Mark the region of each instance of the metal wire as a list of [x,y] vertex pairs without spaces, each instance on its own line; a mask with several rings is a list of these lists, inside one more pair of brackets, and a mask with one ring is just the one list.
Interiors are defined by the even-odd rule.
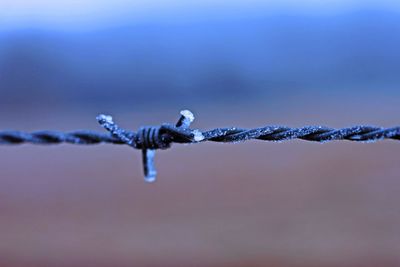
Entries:
[[114,123],[111,116],[103,115],[99,115],[97,119],[101,126],[107,130],[110,134],[99,133],[91,131],[78,131],[67,133],[52,131],[44,131],[29,133],[17,131],[0,131],[0,144],[5,145],[13,145],[27,143],[45,145],[65,143],[84,145],[89,145],[102,143],[119,144],[126,144],[134,148],[143,150],[143,158],[145,173],[145,177],[148,182],[154,181],[156,176],[156,172],[153,164],[154,150],[169,148],[172,143],[197,143],[209,141],[213,142],[232,143],[236,143],[254,139],[266,141],[284,141],[296,139],[318,142],[323,142],[345,140],[360,142],[373,142],[385,139],[400,140],[400,126],[390,128],[386,128],[370,126],[356,126],[345,128],[337,129],[321,126],[308,126],[300,128],[292,128],[284,126],[267,126],[258,128],[248,129],[232,127],[228,128],[218,128],[206,131],[202,131],[189,128],[194,119],[193,114],[187,110],[181,111],[181,116],[176,125],[168,124],[162,124],[161,126],[143,127],[137,132],[128,131],[123,129]]
[[[321,142],[347,140],[361,142],[373,142],[386,139],[400,140],[400,127],[386,128],[367,126],[357,126],[346,128],[336,129],[320,126],[308,126],[300,128],[293,128],[282,126],[267,126],[253,129],[231,128],[219,128],[202,132],[182,131],[174,126],[168,125],[164,125],[159,128],[163,131],[161,138],[163,139],[161,144],[172,143],[196,143],[208,141],[215,142],[232,143],[236,143],[254,139],[266,141],[286,141],[294,139],[299,139],[308,141]],[[143,144],[138,139],[138,134],[133,132],[127,132],[129,142],[122,141],[118,136],[90,131],[78,131],[67,133],[52,131],[43,131],[28,133],[17,131],[0,131],[0,144],[5,145],[14,145],[26,143],[41,145],[46,145],[66,143],[81,145],[88,145],[104,143],[115,144],[129,144],[136,148],[142,148]],[[203,138],[197,141],[193,137],[200,134]],[[156,146],[152,148],[160,148]]]

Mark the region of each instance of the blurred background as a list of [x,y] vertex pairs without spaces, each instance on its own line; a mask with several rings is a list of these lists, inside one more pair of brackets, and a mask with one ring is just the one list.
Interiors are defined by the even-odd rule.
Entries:
[[[274,124],[296,127],[315,124],[337,127],[365,124],[384,126],[399,126],[400,102],[400,3],[395,0],[370,1],[366,0],[236,0],[232,1],[90,0],[0,0],[0,98],[1,130],[11,129],[29,131],[46,129],[68,131],[82,129],[104,131],[96,123],[95,116],[100,113],[111,113],[121,126],[133,130],[141,126],[177,121],[181,109],[188,108],[197,115],[193,127],[203,129],[227,126],[253,127]],[[365,144],[346,142],[319,144],[301,141],[274,143],[252,141],[237,145],[205,143],[197,146],[176,145],[171,149],[157,153],[158,182],[147,185],[142,178],[141,153],[124,146],[99,145],[90,147],[67,145],[41,147],[28,145],[0,147],[0,265],[5,267],[32,266],[237,266],[313,267],[400,266],[400,186],[399,145],[394,140]]]

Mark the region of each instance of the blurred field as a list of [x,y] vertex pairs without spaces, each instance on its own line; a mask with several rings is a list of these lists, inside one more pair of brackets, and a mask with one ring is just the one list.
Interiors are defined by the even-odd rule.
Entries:
[[[341,127],[362,124],[389,127],[399,125],[400,104],[400,5],[395,1],[349,0],[211,1],[151,0],[77,1],[0,1],[0,130],[55,130],[68,131],[82,129],[103,131],[94,118],[100,113],[111,114],[121,126],[134,130],[141,126],[177,121],[180,109],[191,109],[196,115],[195,128],[206,129],[226,126],[253,127],[278,124],[291,126],[318,125]],[[83,267],[129,266],[282,267],[400,267],[400,142],[386,141],[370,144],[339,142],[321,144],[298,141],[275,143],[253,141],[235,145],[206,143],[192,146],[176,145],[157,154],[158,182],[150,185],[143,181],[140,152],[125,146],[100,145],[90,147],[67,145],[42,147],[26,145],[0,148],[0,267],[72,266]]]
[[[206,144],[187,146],[176,145],[171,150],[158,152],[156,161],[160,180],[154,184],[145,184],[142,179],[140,152],[127,147],[104,145],[88,147],[66,145],[46,147],[23,146],[15,147],[2,147],[0,151],[0,265],[9,267],[24,266],[275,266],[399,266],[400,262],[400,211],[399,148],[396,142],[388,141],[371,144],[344,142],[322,144],[295,141],[282,143],[250,142],[236,145]],[[345,100],[321,97],[318,104],[312,105],[313,101],[299,98],[292,108],[282,108],[290,104],[277,100],[274,104],[266,105],[259,101],[250,106],[209,106],[205,109],[194,110],[197,116],[195,127],[204,128],[234,125],[248,127],[270,124],[286,124],[292,126],[323,123],[335,127],[347,126],[357,123],[367,123],[385,126],[396,125],[400,109],[396,100],[385,97],[370,97],[358,98],[350,96]],[[39,109],[28,113],[3,113],[5,128],[28,130],[47,128],[69,130],[80,128],[98,129],[92,111],[54,112]],[[177,120],[178,110],[170,107],[153,110],[149,107],[135,112],[120,109],[113,114],[121,125],[133,129],[147,123],[154,124]],[[384,102],[385,108],[370,110]]]

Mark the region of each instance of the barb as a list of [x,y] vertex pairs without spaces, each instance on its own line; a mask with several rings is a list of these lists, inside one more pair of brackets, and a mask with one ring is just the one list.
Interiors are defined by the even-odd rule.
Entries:
[[277,142],[298,139],[317,142],[323,142],[343,140],[362,142],[373,142],[385,139],[400,140],[400,126],[391,128],[386,128],[370,126],[355,126],[341,129],[337,129],[321,126],[308,126],[300,128],[292,128],[284,126],[268,126],[251,129],[238,128],[234,127],[226,128],[218,128],[206,131],[202,131],[189,128],[194,119],[193,114],[187,110],[183,110],[179,119],[175,125],[169,124],[163,124],[160,126],[150,126],[140,128],[138,132],[128,131],[115,124],[111,116],[103,115],[99,115],[97,119],[100,125],[107,130],[110,134],[99,133],[88,131],[77,131],[69,133],[65,133],[54,131],[44,131],[29,133],[17,131],[4,131],[0,132],[0,144],[7,145],[11,145],[27,143],[45,145],[65,143],[87,145],[103,143],[118,144],[125,144],[142,151],[145,179],[148,182],[154,182],[156,178],[156,171],[154,165],[154,160],[155,150],[160,149],[166,149],[170,147],[172,143],[178,143],[185,144],[209,141],[213,142],[236,143],[254,139],[266,141],[275,141]]

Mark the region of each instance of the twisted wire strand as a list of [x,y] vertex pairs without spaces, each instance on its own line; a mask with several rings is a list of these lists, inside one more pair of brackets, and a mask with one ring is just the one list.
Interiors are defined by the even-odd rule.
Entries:
[[[255,139],[265,141],[286,141],[295,139],[299,139],[307,141],[322,142],[346,140],[364,142],[373,142],[385,139],[400,140],[400,127],[386,128],[367,126],[357,126],[346,128],[336,129],[320,126],[308,126],[300,128],[292,128],[284,126],[267,126],[259,128],[249,129],[237,128],[233,127],[229,128],[218,128],[201,132],[197,130],[186,129],[182,129],[173,125],[163,124],[160,128],[160,134],[163,142],[170,143],[197,143],[207,141],[229,143],[237,143]],[[64,143],[83,145],[88,145],[104,143],[115,144],[128,144],[136,148],[143,148],[143,143],[140,142],[138,133],[123,130],[124,140],[114,134],[100,133],[92,131],[76,131],[67,133],[55,131],[41,131],[29,133],[17,131],[0,131],[0,144],[7,145],[14,145],[27,143],[41,145],[59,144]],[[202,136],[201,140],[195,140],[195,134]]]
[[0,131],[0,145],[12,145],[28,143],[42,145],[58,144],[65,143],[83,145],[90,145],[102,143],[119,144],[125,144],[137,149],[142,149],[142,154],[143,166],[145,181],[150,182],[155,182],[157,173],[154,164],[155,149],[168,149],[172,143],[190,144],[209,141],[211,142],[234,143],[242,142],[255,139],[265,141],[274,141],[278,142],[296,139],[318,142],[323,142],[345,140],[360,142],[372,142],[384,139],[400,140],[400,126],[391,128],[386,128],[370,126],[359,126],[337,129],[330,128],[322,126],[308,126],[300,128],[292,128],[284,126],[267,126],[258,128],[248,129],[232,127],[228,128],[218,128],[206,131],[201,131],[197,129],[191,129],[190,126],[194,119],[193,114],[187,110],[182,110],[180,119],[175,125],[169,124],[163,124],[160,126],[154,126],[142,127],[136,132],[126,130],[118,126],[113,120],[111,116],[103,115],[98,115],[97,120],[101,126],[110,133],[99,133],[91,131],[76,131],[68,133],[53,131],[42,131],[30,133],[15,131]]
[[29,133],[17,131],[2,131],[0,134],[0,144],[7,145],[14,145],[27,143],[41,145],[48,145],[65,143],[83,145],[87,145],[103,143],[120,144],[124,144],[124,142],[117,138],[109,134],[105,133],[99,133],[91,131],[78,131],[67,133],[55,131],[41,131]]

